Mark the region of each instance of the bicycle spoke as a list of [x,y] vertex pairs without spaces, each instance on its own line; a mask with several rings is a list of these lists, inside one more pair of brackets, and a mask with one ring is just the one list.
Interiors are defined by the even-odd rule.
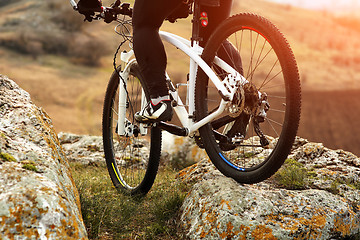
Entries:
[[267,78],[270,76],[270,75],[272,71],[275,66],[276,62],[273,67],[266,78],[265,78],[263,82],[259,88],[260,91],[264,86],[265,86],[279,75],[283,72],[281,71],[279,71],[279,72],[274,75],[276,76],[274,76],[270,79]]
[[268,110],[270,111],[282,113],[286,113],[285,112],[284,110],[280,110],[272,108]]
[[270,94],[269,93],[268,98],[276,99],[280,99],[284,100],[287,98],[284,96],[280,96],[272,94]]
[[[259,55],[258,61],[254,68],[253,67],[253,71],[250,73],[253,78],[254,74],[260,65],[262,63],[263,63],[266,58],[271,52],[273,49],[271,48],[263,57],[260,61],[259,58],[260,60],[260,55]],[[268,72],[268,76],[271,72],[271,70],[269,74]],[[262,49],[261,53],[259,54],[261,54],[263,50]],[[266,42],[265,40],[265,42],[264,45]]]
[[278,138],[280,135],[275,128],[271,122],[271,120],[267,118],[266,119],[266,120]]
[[[251,55],[251,59],[250,63],[252,71],[249,74],[248,72],[248,77],[250,80],[251,83],[255,72],[266,57],[271,51],[273,49],[270,49],[266,55],[261,59],[262,54],[265,48],[266,42],[267,42],[265,39],[257,58],[255,58],[256,50],[257,50],[258,42],[260,35],[261,34],[257,34],[256,37],[256,39],[253,47],[251,47],[251,51],[252,51]],[[254,61],[256,63],[253,65]],[[256,61],[253,60],[256,59]],[[252,42],[252,39],[251,40]]]
[[262,91],[274,89],[279,89],[279,87],[284,87],[284,84],[276,84],[278,85],[274,85],[263,87],[261,89]]

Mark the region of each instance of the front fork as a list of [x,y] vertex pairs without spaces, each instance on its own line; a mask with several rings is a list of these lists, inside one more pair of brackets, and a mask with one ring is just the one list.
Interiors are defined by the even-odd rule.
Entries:
[[118,112],[117,133],[118,135],[123,136],[132,136],[133,132],[133,127],[128,122],[126,118],[127,102],[127,97],[126,86],[129,74],[129,70],[125,71],[120,71],[119,74],[119,97]]
[[[138,124],[133,118],[134,113],[137,109],[130,109],[131,116],[130,114],[129,119],[125,116],[128,109],[134,107],[131,105],[136,103],[130,103],[126,86],[127,86],[128,80],[130,73],[130,68],[132,64],[137,60],[134,59],[130,60],[134,54],[132,50],[128,52],[125,51],[121,53],[121,70],[119,73],[119,94],[118,113],[117,128],[116,130],[118,135],[121,136],[130,137],[139,132],[142,135],[147,135],[147,130],[146,125],[142,124]],[[141,105],[141,110],[145,106],[147,102],[145,93],[142,88]],[[140,80],[137,78],[138,83],[141,84]]]

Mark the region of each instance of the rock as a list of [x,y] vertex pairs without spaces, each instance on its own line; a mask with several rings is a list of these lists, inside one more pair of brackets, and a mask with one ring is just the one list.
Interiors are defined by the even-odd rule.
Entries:
[[232,179],[224,176],[214,168],[211,162],[206,159],[180,172],[177,176],[185,182],[194,184],[184,202],[181,211],[181,223],[190,239],[346,239],[360,239],[360,186],[359,177],[360,171],[359,158],[352,154],[341,150],[331,150],[318,143],[311,143],[306,140],[298,138],[289,157],[303,164],[306,169],[312,172],[305,190],[287,190],[276,185],[272,179],[257,184],[245,185],[239,184]]
[[[331,150],[325,147],[320,143],[312,143],[305,139],[297,138],[291,153],[288,157],[290,163],[295,162],[301,166],[306,172],[306,179],[302,190],[289,190],[280,185],[274,177],[270,179],[257,184],[245,185],[239,184],[233,180],[222,175],[214,166],[204,152],[195,145],[191,139],[171,136],[164,132],[163,137],[163,164],[174,164],[174,159],[179,157],[197,163],[179,172],[178,177],[192,186],[182,206],[180,216],[180,223],[190,239],[360,239],[360,163],[359,158],[351,153],[340,150]],[[103,161],[101,137],[87,136],[81,136],[65,133],[60,133],[59,137],[67,154],[72,161],[77,161],[87,164],[97,163]],[[287,168],[285,163],[282,169]],[[165,155],[168,159],[164,162]]]
[[335,193],[355,203],[360,203],[360,159],[352,153],[341,150],[331,150],[325,147],[320,143],[307,143],[293,150],[289,157],[303,164],[308,170],[312,172],[312,177],[308,179],[310,187],[328,191]]
[[[161,159],[160,163],[164,166],[168,166],[181,169],[184,166],[188,166],[200,161],[202,159],[207,156],[205,150],[198,148],[196,144],[189,138],[175,136],[163,131],[162,134],[162,146]],[[70,161],[86,164],[94,164],[105,163],[102,136],[96,136],[80,135],[61,132],[58,136],[61,144],[65,151],[68,159]],[[144,151],[149,152],[149,143],[144,143]]]
[[65,133],[61,132],[58,136],[61,144],[66,154],[69,161],[76,162],[88,165],[96,165],[101,162],[105,163],[103,146],[102,137],[98,136],[78,135],[70,133]]
[[182,169],[191,165],[198,162],[205,157],[208,157],[204,149],[200,149],[196,144],[193,139],[186,137],[181,137],[173,135],[163,130],[162,135],[162,159],[161,163],[166,166],[170,166],[176,169]]
[[82,220],[79,196],[73,180],[67,160],[52,125],[51,119],[42,109],[35,106],[31,101],[29,94],[6,77],[0,75],[0,239],[87,239],[87,233]]

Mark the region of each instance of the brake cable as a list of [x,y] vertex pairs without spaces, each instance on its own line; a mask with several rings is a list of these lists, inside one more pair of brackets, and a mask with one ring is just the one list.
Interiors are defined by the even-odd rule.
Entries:
[[132,110],[134,111],[134,109],[132,103],[130,99],[128,90],[127,89],[127,85],[124,78],[121,76],[119,71],[117,67],[116,60],[116,58],[118,54],[120,49],[125,42],[129,40],[128,39],[124,39],[119,45],[114,55],[113,62],[113,66],[115,71],[121,80],[122,82],[127,95],[127,100]]

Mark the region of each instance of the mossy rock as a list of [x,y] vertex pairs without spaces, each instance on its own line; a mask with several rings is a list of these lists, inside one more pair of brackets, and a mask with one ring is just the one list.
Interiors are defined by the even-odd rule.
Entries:
[[0,160],[4,162],[17,162],[17,160],[10,154],[2,152],[0,152]]
[[304,165],[300,163],[293,159],[286,159],[285,163],[281,169],[274,175],[274,179],[278,182],[278,184],[287,189],[294,190],[301,190],[306,188],[307,186],[307,180],[309,176],[308,170],[304,167]]

